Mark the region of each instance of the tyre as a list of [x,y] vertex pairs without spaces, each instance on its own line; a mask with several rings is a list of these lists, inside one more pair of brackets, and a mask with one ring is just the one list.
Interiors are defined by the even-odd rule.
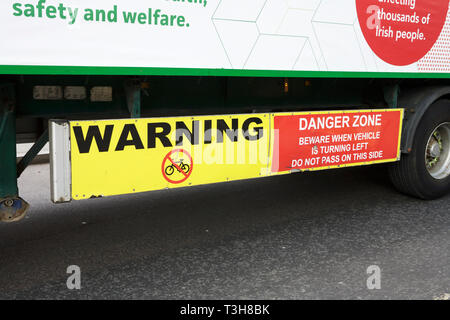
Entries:
[[411,153],[402,156],[402,160],[389,167],[389,173],[391,180],[396,188],[403,193],[426,200],[436,199],[450,193],[450,100],[439,100],[433,104],[425,114],[420,123],[415,134],[413,145]]
[[190,169],[190,166],[186,164],[183,164],[181,167],[182,171],[186,173],[186,174],[189,173]]
[[173,175],[175,170],[173,166],[168,166],[165,170],[166,175],[169,176]]

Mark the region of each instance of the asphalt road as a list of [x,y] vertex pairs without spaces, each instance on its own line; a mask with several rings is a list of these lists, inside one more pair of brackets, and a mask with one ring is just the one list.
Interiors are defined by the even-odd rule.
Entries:
[[[49,200],[48,165],[36,165],[28,169],[20,180],[21,195],[33,205],[24,221],[14,224],[0,224],[0,299],[64,299],[68,298],[107,299],[111,298],[130,299],[423,299],[450,298],[450,196],[433,202],[424,202],[396,193],[389,184],[383,167],[350,169],[270,178],[119,197],[96,199],[53,206]],[[372,265],[381,267],[381,290],[367,290],[367,268]],[[81,269],[81,290],[67,290],[68,265],[78,265]]]

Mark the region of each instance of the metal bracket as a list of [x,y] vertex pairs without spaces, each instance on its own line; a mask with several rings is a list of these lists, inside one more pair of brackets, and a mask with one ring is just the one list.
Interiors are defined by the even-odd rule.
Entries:
[[397,84],[393,85],[384,87],[384,97],[389,106],[389,107],[394,109],[398,107],[398,101],[400,90],[400,86]]
[[0,198],[16,197],[18,196],[16,159],[16,128],[15,105],[15,92],[13,84],[0,84]]
[[140,118],[141,116],[141,83],[135,80],[130,80],[125,83],[125,89],[127,104],[128,109],[132,118]]
[[50,120],[49,123],[50,169],[51,187],[51,200],[55,203],[71,202],[71,175],[70,152],[70,126],[68,122],[64,120]]
[[46,129],[43,133],[17,165],[17,177],[20,177],[21,175],[28,166],[35,158],[43,148],[49,140],[49,136],[48,129]]

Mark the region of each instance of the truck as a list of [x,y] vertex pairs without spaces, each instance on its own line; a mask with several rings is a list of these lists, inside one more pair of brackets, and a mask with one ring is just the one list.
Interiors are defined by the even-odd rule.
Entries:
[[[0,27],[3,31],[0,58],[0,221],[11,222],[23,219],[30,205],[20,197],[17,180],[45,145],[50,144],[50,199],[55,203],[273,176],[293,173],[385,163],[394,186],[402,193],[425,200],[442,197],[450,192],[450,0],[98,0],[1,0],[0,5]],[[18,162],[15,145],[24,142],[33,143],[33,148]]]

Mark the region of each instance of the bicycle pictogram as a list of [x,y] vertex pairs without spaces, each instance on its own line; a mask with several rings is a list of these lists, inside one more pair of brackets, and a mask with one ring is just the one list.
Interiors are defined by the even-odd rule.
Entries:
[[172,176],[175,172],[176,169],[179,173],[185,172],[184,173],[188,174],[190,170],[190,166],[189,165],[184,163],[182,158],[180,161],[177,161],[166,167],[165,172],[167,176]]

